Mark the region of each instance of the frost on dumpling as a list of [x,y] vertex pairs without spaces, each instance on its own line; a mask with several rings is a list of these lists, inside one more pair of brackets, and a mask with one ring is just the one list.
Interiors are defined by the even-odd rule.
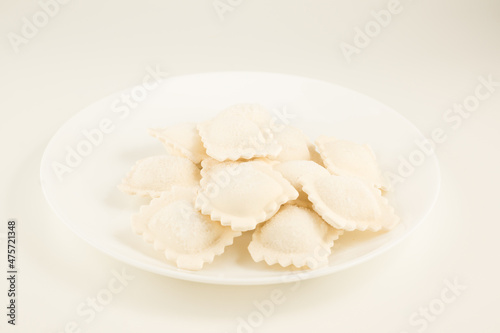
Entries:
[[308,199],[308,195],[302,191],[302,184],[298,181],[301,177],[306,175],[319,177],[331,175],[330,174],[327,169],[323,167],[312,161],[297,160],[291,161],[284,162],[274,165],[274,169],[282,174],[283,177],[290,182],[291,185],[298,191],[299,195],[297,199],[288,203],[295,204],[301,206],[307,207],[311,207],[312,205]]
[[335,229],[330,226],[315,212],[307,208],[287,204],[282,207],[279,212],[268,221],[258,226],[254,233],[248,249],[254,261],[258,262],[263,260],[270,265],[277,263],[284,267],[291,265],[298,267],[307,266],[312,269],[327,265],[329,255],[334,242],[344,231]]
[[135,164],[119,186],[119,189],[126,193],[135,195],[156,197],[160,196],[162,192],[168,191],[173,186],[197,186],[201,177],[199,168],[191,161],[185,157],[166,155],[160,155],[146,158],[138,161]]
[[205,150],[197,129],[197,125],[194,123],[184,123],[174,126],[157,129],[149,129],[149,134],[158,139],[163,143],[169,154],[187,157],[189,159],[196,164],[200,164],[203,159],[207,157]]
[[217,163],[213,160],[204,160],[203,164],[201,186],[196,202],[196,207],[204,214],[210,215],[213,220],[221,221],[221,225],[230,226],[233,230],[244,231],[254,229],[258,223],[264,222],[276,213],[281,205],[298,197],[298,193],[281,174],[273,170],[270,164],[260,160],[245,162],[229,162]]
[[231,245],[235,237],[240,236],[241,232],[231,230],[231,228],[222,226],[194,208],[194,203],[198,187],[174,187],[169,191],[163,193],[159,198],[153,199],[149,205],[142,207],[139,214],[132,216],[132,228],[137,234],[142,235],[145,241],[153,244],[155,249],[164,253],[166,258],[175,262],[179,268],[191,270],[200,270],[205,263],[211,263],[215,256],[223,253],[226,246]]
[[310,160],[311,156],[308,145],[309,145],[309,140],[301,130],[295,127],[291,126],[284,126],[283,128],[277,129],[273,132],[278,144],[282,146],[282,150],[276,158],[276,160],[282,161],[301,160]]
[[394,212],[394,208],[389,205],[387,199],[382,196],[380,190],[365,182],[357,178],[345,176],[339,176],[333,175],[321,177],[316,177],[305,175],[298,180],[303,186],[303,191],[307,194],[309,199],[313,204],[313,209],[328,223],[335,228],[342,229],[349,231],[356,230],[366,230],[377,231],[381,229],[391,229],[398,223],[399,219]]
[[326,167],[331,173],[341,176],[351,176],[359,178],[379,188],[387,189],[387,187],[377,163],[375,155],[371,148],[367,145],[362,145],[352,142],[343,140],[339,140],[332,137],[321,136],[316,140],[316,144]]
[[254,261],[313,269],[328,264],[328,257],[334,242],[344,231],[392,229],[400,221],[381,192],[387,190],[374,154],[369,146],[320,135],[314,145],[301,130],[290,125],[276,124],[277,119],[264,107],[254,104],[238,104],[225,109],[212,119],[198,124],[189,122],[162,128],[149,129],[149,134],[164,143],[168,155],[148,157],[137,162],[118,187],[126,193],[153,197],[152,201],[132,217],[132,229],[181,269],[198,270],[222,253],[243,231],[254,230],[248,250]]
[[228,108],[211,120],[199,124],[198,128],[201,139],[206,150],[207,155],[219,161],[245,159],[249,159],[257,157],[275,157],[281,152],[282,148],[277,142],[270,128],[272,118],[268,111],[259,105],[245,104],[240,104]]

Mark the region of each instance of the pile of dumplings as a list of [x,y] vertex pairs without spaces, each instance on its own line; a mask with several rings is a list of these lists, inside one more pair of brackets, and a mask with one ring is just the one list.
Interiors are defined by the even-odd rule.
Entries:
[[251,104],[238,104],[225,109],[212,119],[198,124],[186,123],[170,127],[149,130],[150,135],[162,142],[166,149],[166,155],[149,157],[137,162],[118,187],[125,193],[153,198],[132,219],[132,229],[183,270],[200,270],[205,263],[210,263],[244,232],[254,232],[248,250],[255,262],[314,269],[326,265],[334,243],[344,231],[361,230],[375,231],[393,228],[399,220],[384,195],[387,188],[373,153],[369,146],[325,136],[318,137],[314,145],[300,129],[283,123],[279,124],[276,117],[263,106]]

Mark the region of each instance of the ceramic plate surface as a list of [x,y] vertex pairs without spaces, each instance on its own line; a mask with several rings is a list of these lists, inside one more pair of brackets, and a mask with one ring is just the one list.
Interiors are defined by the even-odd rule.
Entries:
[[[440,176],[436,157],[432,154],[402,183],[398,184],[390,195],[390,200],[401,219],[399,226],[389,232],[348,232],[336,242],[328,266],[317,270],[293,270],[253,262],[246,248],[252,236],[247,232],[211,264],[206,264],[201,271],[194,272],[178,269],[131,230],[130,218],[146,200],[125,195],[117,189],[117,185],[136,160],[166,152],[161,143],[147,134],[147,128],[168,126],[188,121],[200,122],[211,118],[224,108],[233,104],[248,102],[262,104],[278,111],[278,118],[302,129],[312,140],[321,134],[368,144],[374,149],[382,170],[397,173],[401,156],[409,156],[417,147],[414,142],[425,137],[408,121],[392,109],[362,94],[324,82],[300,77],[266,73],[227,72],[190,75],[166,79],[148,90],[140,86],[107,97],[81,111],[60,128],[47,146],[41,164],[41,182],[47,201],[62,221],[80,237],[106,254],[133,266],[170,277],[208,283],[242,285],[272,284],[311,278],[333,273],[360,263],[385,251],[409,234],[425,217],[433,206],[439,190]],[[127,96],[131,96],[131,102],[126,102]]]

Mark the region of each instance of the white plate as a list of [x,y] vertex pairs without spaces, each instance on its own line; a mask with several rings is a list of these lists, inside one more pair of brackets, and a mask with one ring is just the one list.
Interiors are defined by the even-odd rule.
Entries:
[[[172,125],[185,121],[199,122],[210,118],[223,108],[235,103],[256,102],[297,115],[291,122],[301,128],[312,138],[323,134],[370,144],[374,149],[383,170],[395,172],[399,165],[399,155],[406,156],[416,149],[414,141],[424,139],[423,135],[408,121],[390,108],[362,94],[324,82],[293,76],[265,73],[228,72],[191,75],[166,79],[126,116],[124,104],[120,100],[121,92],[103,99],[81,111],[60,128],[46,148],[41,165],[41,182],[47,201],[63,222],[81,238],[110,256],[134,266],[163,275],[186,280],[219,284],[250,285],[279,283],[322,276],[360,263],[385,251],[409,234],[424,218],[434,204],[439,189],[440,175],[435,155],[428,156],[421,166],[416,167],[415,172],[396,188],[390,199],[402,221],[398,227],[387,233],[357,232],[347,233],[337,241],[328,266],[317,270],[295,271],[253,262],[245,248],[250,239],[248,233],[241,237],[211,264],[206,265],[202,271],[194,272],[178,269],[131,231],[129,218],[146,201],[120,193],[116,186],[136,160],[152,155],[164,153],[163,146],[147,134],[146,128]],[[106,123],[113,129],[101,138],[94,132],[93,143],[81,133],[100,127],[107,128]],[[77,151],[81,160],[71,154],[71,150]],[[57,165],[62,175],[58,177],[54,169]],[[140,94],[138,88],[133,93]]]

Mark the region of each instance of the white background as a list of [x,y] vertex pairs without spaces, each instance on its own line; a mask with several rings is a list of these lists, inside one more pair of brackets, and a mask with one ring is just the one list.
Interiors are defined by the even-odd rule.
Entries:
[[[499,210],[500,87],[454,130],[442,118],[447,109],[473,94],[480,75],[500,82],[500,4],[495,1],[401,1],[402,11],[348,62],[338,46],[343,42],[353,44],[355,27],[362,28],[373,19],[369,12],[387,8],[388,1],[244,0],[221,20],[210,0],[168,1],[69,1],[26,43],[19,46],[17,53],[7,37],[10,32],[20,35],[24,16],[29,20],[42,8],[34,1],[1,0],[0,7],[0,141],[2,156],[0,163],[0,225],[4,233],[7,218],[19,219],[19,308],[16,328],[6,324],[6,280],[0,282],[0,332],[64,332],[66,325],[75,320],[81,332],[237,332],[238,317],[247,318],[256,312],[255,302],[267,300],[274,288],[283,292],[285,299],[253,332],[416,332],[424,326],[409,323],[413,313],[438,302],[448,280],[466,287],[429,322],[424,332],[500,332]],[[414,234],[385,254],[359,266],[325,277],[303,282],[293,292],[290,285],[243,287],[205,285],[171,279],[135,269],[105,256],[75,236],[57,218],[45,202],[39,183],[39,163],[44,148],[59,126],[85,106],[113,92],[140,83],[146,67],[158,65],[173,75],[212,71],[242,70],[290,73],[325,80],[360,91],[396,109],[427,135],[436,127],[447,128],[448,140],[437,148],[442,174],[442,188],[435,208]],[[80,304],[106,288],[115,271],[124,270],[135,278],[87,323],[76,311]],[[5,240],[1,241],[1,269],[5,270]]]

